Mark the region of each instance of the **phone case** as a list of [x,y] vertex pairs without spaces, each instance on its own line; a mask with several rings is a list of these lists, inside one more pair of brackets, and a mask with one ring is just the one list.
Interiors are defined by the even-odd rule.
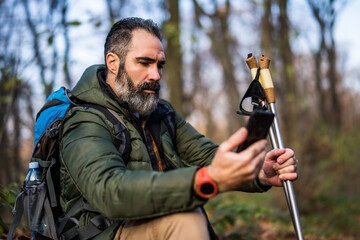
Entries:
[[245,149],[252,144],[257,141],[261,139],[265,139],[267,136],[270,127],[272,123],[274,118],[274,114],[273,113],[261,110],[256,110],[258,111],[254,111],[249,120],[246,126],[247,130],[248,130],[248,134],[247,138],[243,144],[239,145],[237,152],[239,152]]

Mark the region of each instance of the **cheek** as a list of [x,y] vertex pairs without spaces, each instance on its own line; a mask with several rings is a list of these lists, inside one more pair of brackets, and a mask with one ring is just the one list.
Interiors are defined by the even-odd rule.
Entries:
[[146,72],[138,69],[128,69],[127,72],[128,76],[133,83],[135,87],[136,87],[146,79]]
[[143,82],[143,76],[141,74],[137,73],[131,75],[129,75],[130,79],[133,83],[135,87],[136,87]]

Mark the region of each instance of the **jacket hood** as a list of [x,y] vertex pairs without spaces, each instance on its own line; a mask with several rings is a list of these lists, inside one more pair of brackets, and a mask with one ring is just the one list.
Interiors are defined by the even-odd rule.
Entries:
[[111,88],[106,82],[105,71],[105,67],[102,63],[98,65],[93,65],[87,68],[84,72],[80,79],[71,92],[74,96],[83,101],[90,103],[99,104],[107,108],[115,110],[120,110],[119,107],[124,107],[128,109],[127,103],[119,99],[115,94]]

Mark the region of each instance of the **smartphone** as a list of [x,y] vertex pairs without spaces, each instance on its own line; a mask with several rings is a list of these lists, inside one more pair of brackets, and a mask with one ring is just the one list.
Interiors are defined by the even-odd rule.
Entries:
[[239,152],[245,149],[255,142],[261,139],[265,139],[266,138],[274,118],[274,114],[273,113],[262,110],[255,110],[250,117],[246,127],[248,131],[248,135],[246,140],[245,141],[245,142],[240,145],[239,146],[236,152]]

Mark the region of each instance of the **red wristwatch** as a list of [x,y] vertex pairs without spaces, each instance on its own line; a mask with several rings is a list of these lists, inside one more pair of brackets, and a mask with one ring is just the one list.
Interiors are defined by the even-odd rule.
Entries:
[[196,183],[196,194],[205,199],[209,199],[216,196],[218,193],[218,187],[216,183],[208,174],[208,168],[206,167],[199,169],[196,174],[197,174]]

